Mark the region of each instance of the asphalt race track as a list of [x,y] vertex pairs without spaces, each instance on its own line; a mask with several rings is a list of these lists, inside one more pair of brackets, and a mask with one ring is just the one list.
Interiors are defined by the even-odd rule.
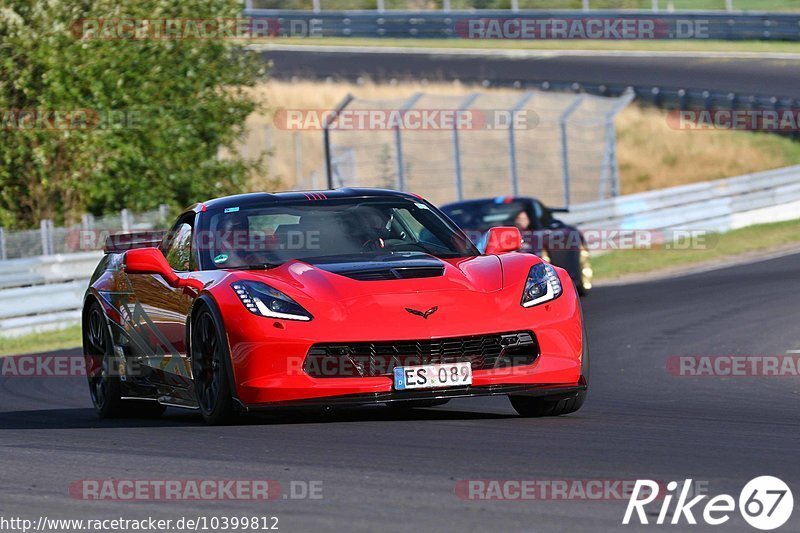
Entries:
[[[0,494],[4,516],[67,518],[127,518],[240,515],[278,516],[280,531],[562,531],[661,530],[656,526],[620,526],[627,501],[464,501],[455,495],[456,482],[469,479],[609,480],[647,478],[665,481],[689,478],[708,483],[709,493],[738,495],[747,480],[762,475],[776,475],[793,487],[800,487],[798,377],[679,377],[666,372],[667,357],[676,355],[781,354],[800,348],[797,308],[800,254],[758,263],[645,284],[599,288],[584,302],[592,349],[592,390],[584,409],[573,415],[550,419],[518,419],[505,398],[455,400],[446,406],[403,414],[382,408],[363,408],[331,413],[288,413],[250,418],[233,427],[206,427],[192,414],[172,409],[159,421],[136,420],[102,421],[95,418],[83,378],[2,378],[0,392]],[[293,480],[322,480],[323,499],[244,502],[83,501],[70,498],[68,485],[77,479],[272,479],[285,487]],[[735,513],[729,522],[716,531],[754,531]],[[800,531],[800,516],[797,512],[781,530]],[[683,524],[677,531],[711,529]]]
[[800,61],[783,59],[758,59],[696,58],[661,56],[630,56],[598,53],[590,56],[560,55],[556,53],[535,57],[460,55],[421,53],[411,48],[404,52],[372,52],[335,51],[335,47],[327,47],[328,51],[305,51],[301,45],[288,49],[267,49],[260,52],[264,58],[273,62],[272,77],[285,80],[294,76],[311,79],[340,78],[350,80],[365,76],[377,81],[396,79],[458,80],[479,83],[489,79],[493,85],[510,85],[518,81],[523,84],[554,82],[618,85],[633,85],[732,92],[742,95],[769,96],[792,98],[800,98]]

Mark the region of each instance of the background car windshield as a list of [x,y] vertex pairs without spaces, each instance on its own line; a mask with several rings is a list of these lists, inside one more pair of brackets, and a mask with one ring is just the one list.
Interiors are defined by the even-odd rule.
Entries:
[[340,199],[298,203],[284,203],[224,209],[217,213],[211,213],[207,228],[208,232],[207,259],[213,268],[235,268],[282,264],[290,260],[327,260],[338,257],[348,260],[368,259],[389,253],[416,253],[445,258],[479,255],[477,249],[443,218],[423,203],[404,199],[362,199]]
[[498,226],[513,226],[517,214],[527,210],[525,203],[520,201],[515,201],[504,203],[498,203],[493,201],[473,202],[449,206],[442,209],[453,221],[461,227],[473,230],[484,230]]

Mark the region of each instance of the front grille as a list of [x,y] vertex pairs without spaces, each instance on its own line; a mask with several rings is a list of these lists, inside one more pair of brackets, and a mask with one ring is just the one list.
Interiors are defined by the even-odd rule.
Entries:
[[364,377],[391,376],[395,367],[470,361],[474,370],[481,370],[533,364],[539,355],[539,347],[533,332],[518,332],[450,338],[387,342],[332,343],[318,344],[311,347],[304,362],[304,371],[312,377]]

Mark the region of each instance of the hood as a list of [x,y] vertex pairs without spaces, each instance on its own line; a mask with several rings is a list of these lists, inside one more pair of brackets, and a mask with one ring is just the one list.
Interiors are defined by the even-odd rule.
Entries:
[[328,258],[318,261],[308,262],[295,260],[266,271],[249,271],[240,273],[240,277],[264,282],[293,296],[297,294],[318,301],[336,301],[385,294],[400,294],[427,293],[441,291],[468,291],[478,293],[490,293],[502,290],[504,284],[502,262],[497,256],[479,256],[466,258],[442,259],[423,254],[389,254],[367,259],[350,257]]

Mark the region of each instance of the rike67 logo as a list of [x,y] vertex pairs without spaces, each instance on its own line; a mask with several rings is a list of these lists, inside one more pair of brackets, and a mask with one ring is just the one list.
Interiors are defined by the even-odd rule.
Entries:
[[649,524],[646,507],[652,503],[651,511],[660,506],[655,524],[684,524],[696,525],[699,518],[708,525],[718,526],[727,523],[737,508],[742,517],[749,525],[760,530],[774,530],[784,525],[791,516],[794,504],[791,490],[781,479],[770,476],[762,476],[753,479],[746,484],[740,493],[737,502],[733,496],[725,494],[718,495],[710,498],[705,494],[692,497],[692,480],[687,478],[680,487],[678,482],[672,481],[666,484],[666,494],[658,494],[663,485],[651,480],[637,480],[630,498],[622,523],[627,526],[633,519],[644,525]]

